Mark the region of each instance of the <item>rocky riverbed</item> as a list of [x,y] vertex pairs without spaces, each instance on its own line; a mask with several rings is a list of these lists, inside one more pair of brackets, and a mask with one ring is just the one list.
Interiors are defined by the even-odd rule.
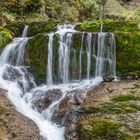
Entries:
[[[140,94],[140,81],[138,80],[136,81],[131,81],[109,82],[103,82],[99,85],[93,88],[89,89],[85,98],[83,100],[83,96],[80,96],[79,93],[84,91],[75,91],[75,95],[74,93],[73,96],[66,96],[66,98],[62,100],[58,107],[55,111],[52,120],[65,127],[65,135],[67,140],[103,140],[101,139],[110,140],[139,140],[140,138]],[[21,114],[17,112],[6,97],[5,95],[5,91],[1,90],[0,95],[0,139],[5,140],[5,139],[12,140],[38,140],[42,138],[39,135],[39,131],[35,124],[29,119],[25,117]],[[41,103],[41,100],[37,101]]]

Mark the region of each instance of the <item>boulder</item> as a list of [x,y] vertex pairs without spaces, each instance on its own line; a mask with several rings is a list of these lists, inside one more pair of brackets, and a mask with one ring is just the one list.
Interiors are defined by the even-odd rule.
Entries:
[[103,77],[104,82],[112,82],[114,80],[114,76],[108,75],[107,75]]
[[33,102],[34,106],[36,107],[39,112],[41,112],[49,107],[49,105],[53,103],[55,101],[59,100],[61,97],[63,93],[62,92],[60,89],[53,89],[51,90],[51,89],[45,92],[39,97],[35,100]]

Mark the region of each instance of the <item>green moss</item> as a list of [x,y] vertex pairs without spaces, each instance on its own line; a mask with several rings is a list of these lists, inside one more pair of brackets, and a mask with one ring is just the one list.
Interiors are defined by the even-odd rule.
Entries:
[[86,121],[80,124],[79,128],[80,130],[79,135],[80,133],[80,140],[101,140],[103,139],[108,140],[119,139],[119,128],[121,127],[121,123],[119,122],[112,121],[107,119],[101,119],[93,118],[92,120]]
[[[26,49],[26,55],[25,64],[31,67],[30,68],[29,70],[33,73],[33,74],[38,83],[41,82],[41,83],[46,82],[46,76],[47,70],[46,72],[47,67],[48,53],[48,46],[49,38],[48,34],[42,33],[40,34],[39,34],[35,36],[30,38],[27,44]],[[56,48],[58,51],[58,36],[56,35],[54,35],[54,46],[53,50],[54,49],[53,53],[56,53]],[[57,71],[59,70],[55,69],[55,73],[57,73]]]
[[103,23],[99,21],[92,21],[90,22],[84,22],[79,25],[79,30],[83,31],[94,32],[98,32],[101,24]]
[[136,140],[138,139],[134,136],[132,136],[126,133],[122,132],[119,140]]
[[134,100],[135,101],[140,99],[135,95],[133,94],[128,93],[130,94],[120,95],[114,96],[112,97],[112,101],[120,102],[121,101],[127,101]]
[[0,107],[0,115],[5,114],[5,109],[2,107]]
[[105,103],[101,105],[98,107],[91,107],[87,109],[84,109],[83,107],[83,113],[82,111],[81,115],[96,114],[96,113],[104,115],[105,114],[111,114],[109,115],[113,114],[111,115],[118,114],[116,115],[123,114],[133,113],[139,111],[140,111],[140,105],[139,105],[134,102],[129,102],[129,100],[127,100],[119,102],[115,100],[115,102],[113,103]]
[[27,22],[23,21],[25,22],[21,21],[23,22],[17,22],[6,25],[5,24],[5,28],[6,28],[13,32],[15,36],[19,37],[20,36],[21,36],[23,30],[25,25],[29,25],[28,36],[32,36],[36,35],[40,33],[44,33],[52,31],[55,29],[57,23],[56,22],[48,21],[39,21],[37,22],[33,21],[35,22],[31,21],[25,21]]
[[49,22],[43,21],[45,22],[41,21],[43,22],[34,22],[29,24],[29,36],[32,36],[37,34],[40,33],[50,32],[54,30],[56,26],[57,23],[53,22]]
[[12,41],[12,37],[13,35],[11,31],[5,28],[0,28],[0,48],[1,48],[5,47],[8,43]]
[[139,40],[140,36],[140,32],[115,32],[116,43],[117,47],[117,70],[118,74],[120,73],[122,75],[140,75],[140,38]]
[[121,31],[126,32],[130,32],[139,31],[138,24],[137,22],[133,20],[131,21],[126,21],[122,20],[121,22],[121,20],[117,21],[117,20],[115,21],[111,20],[107,20],[102,22],[100,21],[92,21],[84,22],[79,25],[79,29],[82,31],[97,32],[99,31],[101,23],[102,25],[103,23],[103,31],[108,32]]
[[40,81],[42,81],[43,78],[45,82],[46,72],[47,56],[47,44],[46,44],[48,41],[48,36],[45,34],[39,34],[34,37],[29,39],[29,40],[26,47],[26,55],[25,64],[29,66],[30,66],[30,70],[34,75],[36,80],[37,78]]

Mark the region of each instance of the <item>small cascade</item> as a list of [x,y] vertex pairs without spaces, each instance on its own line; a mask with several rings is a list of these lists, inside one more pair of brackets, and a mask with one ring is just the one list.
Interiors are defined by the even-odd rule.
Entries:
[[82,71],[82,58],[83,46],[84,38],[84,34],[83,32],[82,37],[81,46],[79,58],[79,80],[81,80],[81,79],[82,75],[81,77]]
[[56,32],[59,36],[59,75],[60,81],[62,81],[64,83],[68,83],[69,81],[69,68],[70,54],[70,50],[72,39],[72,34],[77,31],[74,30],[74,26],[67,24],[69,25],[64,24],[66,25],[58,25],[57,29],[59,30]]
[[27,25],[26,24],[21,37],[24,38],[22,37],[27,37],[28,31],[29,26]]
[[90,73],[91,59],[91,43],[92,35],[93,34],[89,33],[87,35],[87,46],[86,50],[87,56],[87,77],[85,78],[89,79],[90,77]]
[[26,37],[28,30],[28,25],[26,25],[23,31],[22,36],[23,37],[15,38],[13,40],[13,42],[12,42],[6,46],[0,57],[0,66],[4,65],[5,64],[10,64],[18,66],[21,65],[23,66],[24,65],[24,61],[25,47],[28,41],[28,38]]
[[49,36],[48,49],[48,59],[47,72],[47,83],[48,85],[52,85],[53,84],[52,73],[52,63],[53,59],[52,61],[53,57],[53,37],[54,33],[50,33]]

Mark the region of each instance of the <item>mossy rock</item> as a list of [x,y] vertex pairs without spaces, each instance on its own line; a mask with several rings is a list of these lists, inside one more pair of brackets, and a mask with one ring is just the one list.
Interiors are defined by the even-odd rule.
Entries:
[[9,30],[5,28],[0,28],[0,48],[1,48],[5,47],[8,43],[12,41],[13,35],[13,33]]
[[[29,70],[32,72],[37,82],[37,83],[41,83],[46,82],[47,73],[46,69],[47,69],[48,51],[48,46],[49,38],[48,34],[42,33],[40,34],[39,34],[33,37],[29,38],[26,48],[25,64],[28,66],[30,66]],[[55,45],[53,45],[57,47],[58,41],[58,37],[56,34],[54,37],[55,42],[54,40]],[[54,54],[55,52],[55,47],[54,49]],[[57,69],[56,70],[57,72]]]
[[118,74],[122,75],[126,75],[133,74],[140,75],[140,32],[115,32],[116,43],[117,47],[117,70]]
[[37,80],[42,81],[42,77],[44,79],[46,76],[46,68],[47,54],[46,56],[47,52],[47,48],[48,36],[45,34],[39,34],[35,36],[29,39],[29,40],[26,47],[26,53],[25,64],[29,66],[30,66],[30,70],[33,74]]

